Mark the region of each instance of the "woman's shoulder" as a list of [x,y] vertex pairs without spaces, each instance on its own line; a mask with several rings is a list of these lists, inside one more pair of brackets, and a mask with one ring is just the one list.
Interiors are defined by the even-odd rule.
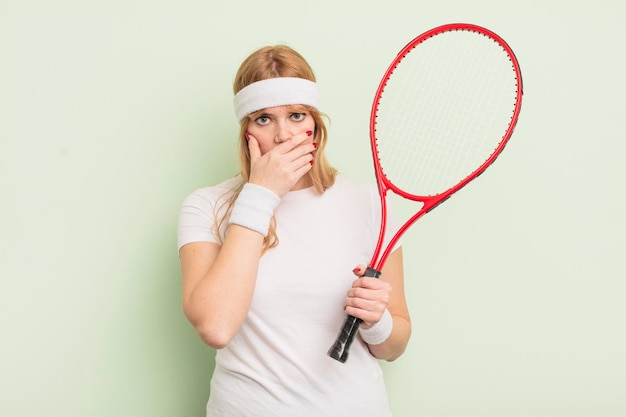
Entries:
[[238,174],[237,176],[229,178],[217,184],[198,188],[193,191],[186,197],[185,201],[202,201],[211,202],[233,190],[238,188],[242,180]]
[[343,174],[337,174],[334,185],[331,189],[336,186],[337,189],[343,191],[347,190],[351,190],[358,193],[371,193],[372,191],[376,192],[376,187],[372,184],[363,180],[357,179],[347,176]]

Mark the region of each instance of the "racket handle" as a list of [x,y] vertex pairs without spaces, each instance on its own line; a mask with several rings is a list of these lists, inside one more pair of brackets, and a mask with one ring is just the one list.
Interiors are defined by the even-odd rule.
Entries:
[[[337,338],[335,342],[328,351],[328,355],[332,358],[340,362],[345,363],[348,357],[349,349],[358,331],[359,326],[362,320],[351,315],[347,315]],[[378,270],[368,267],[363,276],[379,278],[381,274]]]

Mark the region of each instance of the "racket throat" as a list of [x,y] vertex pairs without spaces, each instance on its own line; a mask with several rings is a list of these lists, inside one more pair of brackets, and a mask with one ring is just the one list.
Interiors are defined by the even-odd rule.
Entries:
[[446,201],[450,198],[452,194],[450,194],[439,200],[432,200],[428,203],[425,203],[423,208],[421,209],[425,212],[423,213],[426,214]]

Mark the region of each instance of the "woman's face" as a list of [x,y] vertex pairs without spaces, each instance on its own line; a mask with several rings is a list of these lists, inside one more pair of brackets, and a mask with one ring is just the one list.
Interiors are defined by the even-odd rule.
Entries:
[[295,106],[291,105],[268,108],[261,111],[259,115],[248,121],[247,131],[257,139],[262,155],[270,150],[275,146],[289,139],[295,135],[308,131],[314,131],[315,127],[314,117],[302,106]]

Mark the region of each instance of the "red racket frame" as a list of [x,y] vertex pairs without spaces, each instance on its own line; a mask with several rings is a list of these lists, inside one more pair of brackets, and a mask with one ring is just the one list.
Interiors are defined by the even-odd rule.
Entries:
[[[482,173],[492,164],[502,151],[508,142],[514,130],[520,112],[523,92],[522,78],[519,64],[513,51],[507,43],[497,34],[483,27],[465,23],[454,23],[440,26],[427,31],[414,39],[400,51],[385,73],[376,92],[370,115],[370,140],[373,157],[374,168],[381,202],[381,227],[374,253],[364,276],[379,278],[385,262],[396,244],[405,231],[424,215],[439,205]],[[430,196],[421,196],[408,193],[397,187],[385,176],[378,155],[376,136],[376,117],[378,105],[387,83],[395,69],[404,57],[415,47],[426,40],[440,33],[459,30],[478,32],[494,40],[504,49],[510,58],[517,79],[516,104],[507,129],[500,142],[494,151],[482,164],[463,180],[443,192]],[[418,211],[403,224],[393,236],[379,259],[380,253],[383,245],[387,227],[387,194],[390,190],[401,197],[410,200],[419,202],[423,204]],[[348,350],[355,336],[361,322],[358,318],[348,315],[344,322],[337,339],[328,352],[329,356],[341,362],[346,362],[348,355]]]

